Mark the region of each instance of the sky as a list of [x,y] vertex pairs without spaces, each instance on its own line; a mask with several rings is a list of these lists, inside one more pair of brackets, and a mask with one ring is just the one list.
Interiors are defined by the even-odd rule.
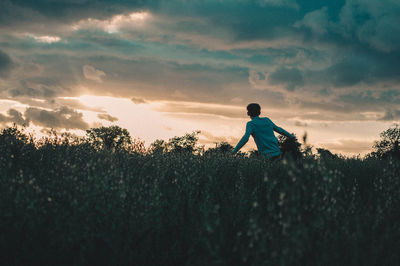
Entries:
[[[379,133],[400,121],[400,2],[396,0],[339,0],[335,1],[307,0],[206,0],[202,1],[166,0],[134,1],[119,0],[0,0],[0,127],[25,124],[39,135],[52,127],[59,132],[68,131],[82,135],[91,127],[118,125],[129,130],[132,136],[144,140],[147,145],[157,139],[167,139],[200,129],[200,143],[208,147],[225,140],[234,146],[244,133],[247,120],[246,107],[248,103],[257,102],[262,106],[261,116],[267,116],[278,125],[301,138],[307,131],[308,144],[350,156],[370,152],[374,141],[379,139]],[[252,139],[245,149],[256,148]]]

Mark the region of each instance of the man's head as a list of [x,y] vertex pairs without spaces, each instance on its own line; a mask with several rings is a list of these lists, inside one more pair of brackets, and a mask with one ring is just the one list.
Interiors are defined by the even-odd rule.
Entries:
[[247,112],[248,110],[247,114],[251,117],[256,117],[260,115],[261,108],[259,104],[255,103],[250,103],[247,107]]

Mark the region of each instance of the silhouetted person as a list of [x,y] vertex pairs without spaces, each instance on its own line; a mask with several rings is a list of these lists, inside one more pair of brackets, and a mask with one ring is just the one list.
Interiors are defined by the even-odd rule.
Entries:
[[265,117],[259,117],[261,112],[261,108],[259,104],[255,103],[252,103],[247,106],[247,113],[250,117],[251,121],[247,122],[246,128],[246,132],[232,152],[234,154],[240,150],[247,142],[249,139],[250,135],[252,135],[254,139],[258,149],[259,153],[264,155],[267,159],[274,160],[278,159],[280,156],[280,151],[278,141],[273,131],[290,138],[296,137],[283,129],[275,125],[269,118]]

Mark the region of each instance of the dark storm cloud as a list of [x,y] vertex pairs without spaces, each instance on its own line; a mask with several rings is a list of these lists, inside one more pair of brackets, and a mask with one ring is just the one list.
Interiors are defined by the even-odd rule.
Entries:
[[[362,115],[356,116],[355,112],[367,111],[387,112],[383,119],[396,117],[396,92],[389,92],[387,96],[379,94],[389,87],[396,91],[400,80],[400,27],[398,21],[400,6],[398,1],[359,0],[323,1],[312,0],[202,1],[176,1],[74,0],[70,1],[40,0],[36,1],[4,0],[0,2],[0,46],[4,47],[21,66],[19,71],[13,71],[14,79],[6,84],[8,96],[20,99],[29,97],[54,102],[58,96],[78,96],[82,91],[97,95],[109,95],[149,100],[174,100],[208,102],[211,98],[214,103],[226,103],[233,99],[240,102],[256,99],[261,103],[278,108],[292,108],[293,96],[297,107],[321,112],[317,114],[303,114],[309,118],[335,118],[335,112],[342,112],[339,117],[346,120],[357,118],[363,119]],[[149,11],[150,16],[140,25],[128,18],[131,12]],[[205,110],[189,110],[180,106],[173,107],[184,112],[208,112]],[[0,76],[4,65],[9,72],[9,65],[2,59],[0,51]],[[97,78],[89,73],[105,74]],[[355,114],[346,119],[345,112]],[[213,112],[225,115],[221,109]]]
[[341,88],[346,87],[350,87],[360,83],[371,84],[379,82],[394,82],[398,83],[400,80],[400,53],[393,53],[389,54],[377,51],[368,50],[364,52],[360,51],[350,55],[342,55],[339,57],[344,57],[326,68],[319,70],[309,70],[304,73],[310,83],[315,84],[328,85]]
[[332,84],[333,86],[338,87],[345,87],[352,86],[360,82],[365,80],[370,77],[370,68],[368,65],[369,62],[364,62],[355,58],[353,61],[347,60],[340,62],[324,70],[324,74]]
[[304,84],[303,77],[301,73],[298,69],[294,68],[279,68],[274,72],[270,74],[269,78],[270,84],[274,85],[277,84],[281,84],[285,86],[287,90],[292,91],[297,87],[299,86],[303,86]]
[[29,107],[31,108],[27,108],[24,114],[26,118],[30,120],[33,124],[47,128],[52,128],[59,129],[57,128],[74,129],[80,129],[84,130],[90,127],[83,119],[82,113],[77,112],[70,108],[66,107],[62,107],[58,110],[50,111],[42,109]]
[[236,41],[244,40],[267,39],[276,38],[286,34],[284,29],[291,30],[286,27],[302,17],[293,6],[284,4],[280,5],[275,5],[280,1],[218,1],[194,2],[188,5],[181,5],[178,1],[172,4],[162,6],[167,14],[175,13],[184,14],[191,16],[200,17],[206,20],[211,24],[223,29],[232,34],[232,38]]
[[29,120],[24,118],[21,112],[20,112],[12,108],[7,111],[7,116],[0,114],[0,124],[14,123],[18,125],[24,125],[29,126]]
[[67,22],[87,18],[89,17],[103,19],[116,14],[123,13],[130,9],[144,8],[146,5],[151,6],[151,2],[157,2],[155,1],[142,1],[106,0],[38,0],[34,1],[28,0],[2,0],[0,4],[0,8],[2,11],[0,14],[0,24],[7,25],[29,21],[36,20],[40,22],[50,20]]
[[0,51],[0,78],[5,78],[8,76],[13,64],[13,63],[10,57],[5,53],[1,50]]

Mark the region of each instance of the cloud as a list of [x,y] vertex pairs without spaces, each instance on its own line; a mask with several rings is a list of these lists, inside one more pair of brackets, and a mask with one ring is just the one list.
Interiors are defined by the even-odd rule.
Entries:
[[295,121],[295,126],[303,127],[307,127],[309,125],[305,122],[297,121]]
[[249,82],[253,88],[264,90],[271,90],[285,92],[289,91],[290,92],[294,91],[298,87],[304,86],[305,82],[304,83],[303,74],[296,68],[292,68],[281,67],[271,72],[257,72],[253,70],[249,70]]
[[352,108],[362,107],[363,104],[367,104],[371,107],[387,108],[389,106],[395,106],[400,104],[400,91],[396,89],[389,88],[380,91],[376,91],[371,89],[365,89],[361,91],[354,91],[348,92],[338,95],[335,100],[346,103],[346,104],[353,105]]
[[374,0],[370,1],[354,0],[347,0],[340,13],[340,19],[339,24],[343,33],[347,36],[354,36],[361,42],[366,44],[371,47],[380,51],[387,52],[399,51],[400,35],[400,26],[398,22],[398,15],[400,11],[400,6],[397,1],[384,1]]
[[61,39],[60,37],[56,36],[50,36],[46,35],[42,36],[29,35],[28,33],[28,36],[33,38],[36,41],[42,43],[46,43],[50,44],[55,42],[59,42]]
[[0,113],[0,123],[3,124],[10,123],[14,123],[18,125],[24,125],[29,126],[29,121],[28,119],[24,119],[22,113],[12,108],[7,111],[8,116],[6,116]]
[[340,139],[335,142],[327,143],[321,143],[318,145],[329,150],[332,150],[336,152],[348,154],[350,153],[355,154],[361,154],[366,153],[370,151],[373,145],[373,141],[362,140],[348,139]]
[[132,97],[131,100],[133,103],[138,104],[143,104],[147,103],[144,99],[135,97]]
[[55,96],[57,94],[56,93],[53,89],[43,86],[38,87],[40,88],[23,87],[15,88],[10,90],[11,97],[28,96],[34,98],[50,98]]
[[363,58],[352,58],[352,60],[345,59],[345,60],[337,63],[331,66],[324,71],[325,77],[336,87],[345,87],[352,86],[362,81],[367,81],[370,76],[370,64],[367,60],[363,60]]
[[118,120],[118,118],[116,117],[114,117],[108,114],[98,114],[98,116],[97,114],[98,118],[111,122],[119,121]]
[[305,15],[302,20],[298,21],[294,24],[295,27],[300,28],[302,27],[310,29],[313,32],[320,35],[323,34],[327,33],[327,29],[329,25],[329,18],[327,12],[327,7],[323,7],[323,8],[316,10],[310,12]]
[[297,8],[299,7],[296,1],[297,0],[259,0],[258,3],[262,6],[266,5],[279,6],[285,6],[293,8]]
[[83,114],[75,111],[65,106],[57,110],[51,111],[46,110],[32,107],[27,108],[24,114],[27,120],[28,118],[33,124],[47,128],[52,128],[59,129],[63,128],[67,129],[79,129],[84,130],[90,127],[83,119]]
[[390,110],[386,110],[383,116],[379,118],[379,120],[386,121],[392,121],[394,120],[399,121],[400,119],[400,109],[394,110],[388,109]]
[[13,66],[13,63],[11,59],[7,54],[0,50],[0,78],[7,78]]
[[68,23],[77,20],[88,18],[104,19],[120,13],[127,12],[125,11],[139,8],[143,8],[144,4],[140,1],[108,0],[82,0],[60,1],[55,2],[46,0],[38,0],[33,2],[29,1],[9,0],[4,0],[0,2],[0,10],[2,10],[2,16],[0,16],[0,24],[10,25],[21,24],[27,21],[44,22],[48,21]]
[[175,113],[198,114],[202,114],[219,116],[231,118],[242,118],[246,114],[245,107],[239,107],[230,105],[216,104],[199,103],[193,102],[174,102],[168,101],[170,102],[165,102],[155,108],[156,111],[170,113]]
[[[14,98],[31,106],[57,110],[63,106],[84,110],[72,101],[63,101],[57,97],[72,97],[83,94],[102,95],[130,98],[137,104],[151,101],[182,102],[163,109],[168,112],[194,114],[204,113],[234,118],[242,115],[229,108],[216,108],[200,105],[211,101],[222,106],[228,103],[241,104],[256,101],[282,117],[288,117],[288,109],[300,120],[367,120],[390,119],[395,116],[397,108],[394,94],[380,97],[380,91],[396,91],[400,82],[400,55],[396,19],[398,7],[393,1],[358,1],[354,0],[325,2],[298,0],[277,1],[273,0],[245,1],[157,1],[89,0],[55,1],[39,0],[34,2],[5,0],[0,2],[0,46],[12,52],[12,60],[18,65],[10,78],[3,82],[1,96]],[[185,102],[201,103],[190,108]]]
[[105,74],[103,71],[95,69],[93,66],[88,65],[84,65],[82,69],[83,69],[83,75],[84,75],[86,79],[92,80],[98,82],[103,82],[102,77],[106,75]]
[[272,72],[269,76],[268,80],[270,84],[274,85],[279,84],[281,84],[286,87],[287,90],[291,91],[295,90],[296,87],[303,86],[304,84],[303,76],[299,70],[295,68],[289,68],[281,67],[283,68],[279,68],[274,72]]
[[82,20],[72,26],[74,30],[89,29],[99,29],[103,30],[108,33],[119,33],[121,29],[127,29],[131,30],[137,27],[142,27],[145,22],[152,16],[147,12],[139,11],[141,12],[134,12],[127,14],[121,14],[115,15],[106,20],[102,20],[89,18],[85,20]]
[[213,146],[217,143],[224,142],[230,143],[231,145],[235,145],[239,140],[239,138],[230,136],[217,136],[207,131],[201,131],[199,135],[199,143],[205,145],[209,146]]

